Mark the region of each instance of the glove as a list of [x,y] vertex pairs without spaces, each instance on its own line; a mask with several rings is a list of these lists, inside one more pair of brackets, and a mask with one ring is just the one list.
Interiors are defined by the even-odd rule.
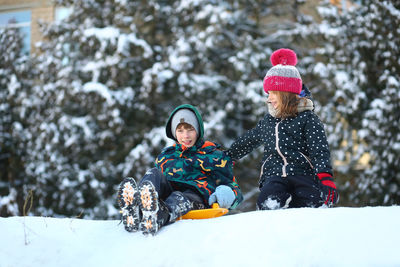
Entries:
[[329,207],[330,207],[337,203],[339,199],[335,183],[333,181],[332,175],[328,173],[318,173],[317,175],[323,187],[324,192],[326,196],[326,199],[324,203],[325,204]]
[[232,189],[228,186],[224,185],[219,185],[221,186],[218,186],[213,194],[211,194],[208,201],[210,206],[214,203],[217,202],[221,208],[230,208],[234,201],[236,197],[235,194]]

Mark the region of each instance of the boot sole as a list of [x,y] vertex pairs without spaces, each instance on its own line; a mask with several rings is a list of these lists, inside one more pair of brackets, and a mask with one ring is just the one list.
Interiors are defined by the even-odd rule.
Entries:
[[118,203],[120,208],[120,212],[122,215],[122,220],[126,231],[131,232],[135,232],[139,230],[140,220],[139,210],[138,195],[138,189],[136,183],[134,179],[130,177],[124,179],[119,188],[118,193]]
[[140,208],[142,212],[142,219],[139,227],[143,234],[147,235],[148,233],[153,235],[159,230],[159,226],[157,222],[157,213],[159,209],[158,202],[158,194],[154,187],[154,185],[150,182],[145,182],[139,187],[140,199]]

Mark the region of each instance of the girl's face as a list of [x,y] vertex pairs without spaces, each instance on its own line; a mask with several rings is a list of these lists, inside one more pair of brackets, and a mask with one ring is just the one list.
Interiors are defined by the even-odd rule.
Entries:
[[197,133],[194,127],[190,125],[179,125],[176,129],[176,137],[179,143],[187,147],[187,148],[191,147],[196,143],[197,139]]
[[275,91],[269,91],[268,99],[267,102],[271,103],[274,108],[277,109],[279,105],[279,97],[277,92]]

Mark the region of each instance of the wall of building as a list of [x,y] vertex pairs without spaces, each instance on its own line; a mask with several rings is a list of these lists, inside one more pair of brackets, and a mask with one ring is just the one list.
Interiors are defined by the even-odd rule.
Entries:
[[[38,22],[39,20],[47,22],[52,22],[55,18],[55,9],[54,5],[51,0],[0,0],[0,15],[8,12],[29,11],[31,12],[30,32],[31,33],[30,38],[30,51],[34,53],[34,44],[39,41],[42,40],[42,36],[40,32]],[[318,5],[321,0],[307,0],[304,5],[300,6],[300,11],[305,14],[312,16],[318,21],[319,17],[315,7]],[[276,21],[282,23],[290,21],[293,21],[294,18],[289,14],[285,17],[281,17],[280,16],[278,20],[275,16],[270,16],[262,19],[265,24],[269,21]],[[348,0],[330,0],[331,4],[341,7],[349,5],[352,2]],[[274,31],[275,29],[271,27],[270,31]],[[269,29],[266,29],[267,34]]]
[[41,20],[47,22],[54,21],[54,5],[51,0],[0,0],[0,14],[10,12],[27,11],[31,11],[31,21],[30,25],[31,33],[31,52],[34,51],[34,44],[42,39],[42,36],[39,29],[38,21]]

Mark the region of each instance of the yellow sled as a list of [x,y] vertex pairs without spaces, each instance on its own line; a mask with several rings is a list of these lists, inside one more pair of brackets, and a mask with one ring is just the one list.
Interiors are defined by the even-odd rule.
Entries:
[[192,210],[190,211],[186,214],[180,217],[179,219],[206,219],[218,217],[228,213],[228,209],[224,208],[220,208],[218,203],[213,203],[211,208],[210,209],[206,209]]

